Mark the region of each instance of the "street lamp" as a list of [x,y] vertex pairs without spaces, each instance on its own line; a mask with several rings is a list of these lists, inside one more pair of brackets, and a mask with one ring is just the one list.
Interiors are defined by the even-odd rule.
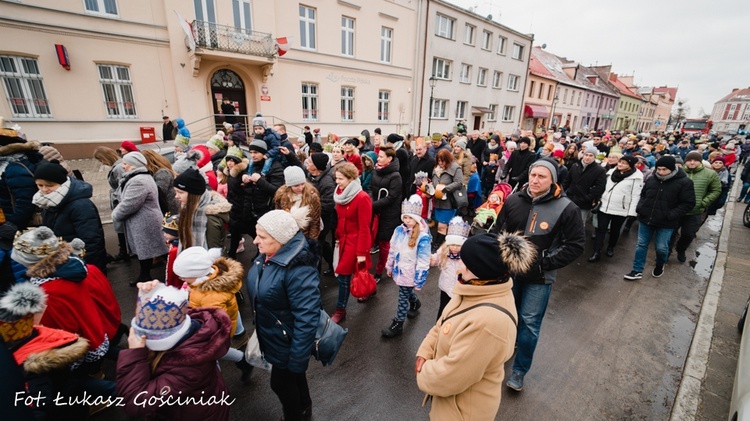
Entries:
[[434,96],[433,98],[434,87],[436,86],[437,80],[434,76],[431,76],[428,81],[429,83],[430,89],[429,108],[428,121],[427,136],[431,136],[431,122],[433,110],[433,102]]
[[[550,130],[553,124],[555,106],[559,99],[558,92],[557,88],[556,90],[551,109],[551,113],[548,121],[548,125],[547,129]],[[559,121],[558,124],[555,124],[557,130],[557,126],[559,126]]]

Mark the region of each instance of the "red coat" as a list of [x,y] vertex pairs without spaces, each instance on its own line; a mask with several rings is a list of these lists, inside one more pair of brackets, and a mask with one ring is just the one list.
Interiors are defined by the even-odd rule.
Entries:
[[[92,298],[96,305],[106,332],[110,341],[114,340],[121,322],[121,311],[120,307],[109,280],[95,265],[87,264],[88,275],[84,281],[89,291]],[[110,346],[116,346],[116,344],[110,344]]]
[[167,258],[165,283],[169,286],[172,286],[179,289],[182,287],[183,281],[174,273],[173,266],[178,253],[178,246],[173,244],[170,247]]
[[334,272],[341,275],[353,275],[356,271],[357,256],[365,256],[367,269],[371,268],[370,248],[372,244],[370,228],[372,213],[372,200],[366,192],[360,191],[347,205],[335,204],[338,217],[338,222],[336,232],[336,237],[339,242],[339,263]]
[[358,170],[360,176],[361,175],[363,170],[363,167],[360,155],[356,152],[353,153],[353,154],[345,156],[346,161],[347,161],[355,165],[355,166]]

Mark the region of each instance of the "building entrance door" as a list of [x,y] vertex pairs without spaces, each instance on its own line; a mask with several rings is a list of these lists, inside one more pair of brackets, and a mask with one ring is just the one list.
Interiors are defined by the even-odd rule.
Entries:
[[[211,79],[211,88],[212,100],[217,130],[222,129],[222,126],[225,121],[232,124],[239,122],[245,126],[247,123],[247,108],[245,90],[244,84],[240,76],[231,70],[223,69],[215,72]],[[233,115],[229,115],[229,108],[224,103],[224,99],[229,99],[229,103],[234,109]],[[222,112],[222,105],[227,112]]]
[[480,130],[481,128],[481,120],[482,116],[480,115],[474,115],[473,128],[473,130]]

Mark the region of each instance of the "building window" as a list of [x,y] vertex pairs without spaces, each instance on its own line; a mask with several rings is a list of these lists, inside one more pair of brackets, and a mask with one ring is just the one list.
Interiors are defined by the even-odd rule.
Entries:
[[502,81],[502,72],[496,71],[494,71],[493,78],[493,88],[501,89]]
[[483,31],[482,42],[482,46],[481,48],[485,50],[491,50],[492,33],[487,31]]
[[581,105],[582,93],[580,90],[578,93],[578,97],[577,106],[580,106]]
[[129,73],[129,68],[124,66],[104,65],[98,65],[100,80],[102,87],[108,118],[137,118],[134,101],[131,79]]
[[519,77],[520,76],[510,74],[508,78],[508,90],[513,91],[518,91]]
[[300,47],[305,49],[316,50],[316,9],[301,5],[299,7],[299,11],[300,43]]
[[434,58],[433,63],[432,76],[437,77],[435,78],[446,80],[450,80],[451,75],[450,73],[451,61],[439,58]]
[[354,87],[341,87],[341,117],[342,121],[353,121],[354,103]]
[[461,83],[470,83],[471,73],[471,65],[466,64],[462,63],[461,67],[460,80]]
[[318,85],[310,83],[302,83],[302,107],[303,115],[302,117],[304,121],[318,121]]
[[497,104],[489,104],[488,108],[492,111],[487,115],[487,120],[490,121],[497,121]]
[[454,39],[454,20],[443,15],[437,14],[436,23],[435,34],[441,37],[450,39]]
[[547,96],[547,100],[552,100],[552,84],[548,85]]
[[480,86],[486,86],[486,79],[487,69],[483,68],[479,68],[478,72],[477,85]]
[[585,106],[588,107],[589,105],[589,101],[590,95],[591,94],[587,93],[585,102]]
[[539,90],[537,97],[540,99],[542,99],[544,89],[545,85],[544,83],[540,83]]
[[466,24],[465,29],[465,34],[464,43],[470,45],[474,45],[474,39],[475,27],[469,24]]
[[2,78],[8,100],[14,117],[52,117],[51,112],[36,59],[23,57],[5,56],[0,56],[0,77]]
[[84,0],[85,8],[87,12],[92,13],[111,16],[118,16],[118,11],[117,4],[116,0]]
[[524,46],[517,44],[513,43],[513,49],[512,58],[515,59],[519,60],[523,60],[524,52]]
[[448,105],[448,100],[444,99],[433,99],[433,106],[431,112],[431,118],[441,119],[445,119],[447,115],[446,112]]
[[466,118],[466,112],[468,108],[468,102],[464,101],[457,101],[456,114],[456,118],[460,120],[462,120]]
[[385,27],[381,27],[381,50],[380,61],[384,63],[390,63],[391,61],[392,42],[393,36],[393,29]]
[[250,0],[232,0],[233,11],[234,17],[234,24],[236,28],[240,28],[247,31],[252,31],[251,9],[252,11]]
[[507,54],[506,53],[505,51],[507,42],[507,38],[500,36],[498,40],[498,46],[497,53],[503,55]]
[[515,107],[513,106],[506,106],[508,105],[504,106],[502,119],[504,122],[513,121],[513,117],[515,113]]
[[354,57],[354,28],[355,22],[353,18],[342,16],[341,21],[341,54],[345,56]]
[[563,100],[562,98],[562,103],[565,104],[567,103],[568,91],[567,87],[564,91]]
[[529,98],[533,98],[534,93],[535,89],[535,81],[531,80],[529,86],[529,92],[528,94]]
[[378,104],[378,122],[385,122],[389,121],[389,111],[390,91],[383,91],[379,91]]

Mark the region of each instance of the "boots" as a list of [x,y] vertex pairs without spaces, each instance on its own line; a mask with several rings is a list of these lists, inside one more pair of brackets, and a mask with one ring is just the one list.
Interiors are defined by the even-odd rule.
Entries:
[[421,303],[418,297],[415,301],[411,302],[410,301],[410,306],[408,311],[407,312],[407,316],[410,320],[418,315],[418,311],[421,307]]
[[588,258],[588,262],[593,263],[599,261],[601,257],[600,250],[599,252],[598,250],[594,252],[591,257]]
[[391,338],[402,335],[403,331],[403,327],[404,321],[399,321],[394,318],[390,326],[382,330],[382,336],[387,338]]
[[606,250],[606,256],[609,257],[613,257],[614,255],[614,251],[613,247],[608,247]]
[[127,251],[126,240],[124,233],[117,233],[118,239],[118,246],[119,250],[118,254],[113,257],[113,262],[121,262],[119,261],[127,262],[130,260],[130,256]]
[[334,313],[331,317],[332,321],[338,324],[345,320],[346,316],[346,309],[342,308],[336,308],[335,312]]
[[[249,384],[250,377],[253,370],[253,366],[246,361],[243,356],[241,360],[235,363],[237,367],[241,370],[241,375],[240,379],[243,384]],[[243,353],[244,355],[244,348]]]

